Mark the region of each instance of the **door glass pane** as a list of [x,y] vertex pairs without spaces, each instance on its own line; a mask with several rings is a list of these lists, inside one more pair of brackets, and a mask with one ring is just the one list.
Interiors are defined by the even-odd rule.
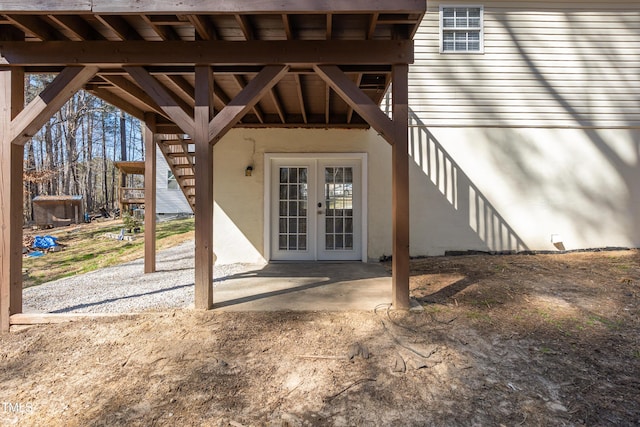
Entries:
[[281,167],[279,171],[279,234],[278,239],[280,251],[303,251],[307,249],[307,199],[308,195],[307,182],[307,176],[308,172],[306,167]]
[[326,167],[324,171],[325,181],[324,189],[325,205],[325,249],[328,251],[341,250],[353,250],[353,167]]

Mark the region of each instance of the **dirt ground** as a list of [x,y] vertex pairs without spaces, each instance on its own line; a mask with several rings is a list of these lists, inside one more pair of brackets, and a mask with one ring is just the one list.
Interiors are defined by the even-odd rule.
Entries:
[[358,426],[367,425],[488,425],[503,426],[604,425],[639,425],[640,417],[640,251],[619,251],[557,255],[469,256],[419,259],[412,262],[412,294],[425,305],[422,312],[394,312],[383,306],[372,312],[341,312],[234,313],[179,311],[26,328],[0,336],[0,425],[68,426],[113,425],[240,426],[264,425],[285,426],[312,425]]

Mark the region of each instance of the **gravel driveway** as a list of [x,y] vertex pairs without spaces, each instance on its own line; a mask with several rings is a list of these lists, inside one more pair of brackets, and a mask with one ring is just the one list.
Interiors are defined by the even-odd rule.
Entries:
[[[140,259],[127,263],[98,270],[88,273],[57,280],[23,290],[23,312],[80,313],[131,313],[152,310],[193,307],[194,295],[194,242],[191,241],[157,253],[157,272],[152,274],[144,274],[144,260]],[[216,264],[214,271],[215,281],[222,281],[225,277],[263,267],[255,264],[234,264],[220,265]]]

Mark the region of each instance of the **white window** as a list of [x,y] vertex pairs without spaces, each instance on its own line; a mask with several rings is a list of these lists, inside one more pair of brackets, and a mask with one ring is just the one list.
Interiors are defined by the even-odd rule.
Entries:
[[483,53],[484,48],[483,37],[483,6],[440,6],[440,32],[441,38],[440,49],[441,53]]
[[179,186],[176,178],[171,170],[168,170],[167,177],[167,188],[171,190],[178,190]]

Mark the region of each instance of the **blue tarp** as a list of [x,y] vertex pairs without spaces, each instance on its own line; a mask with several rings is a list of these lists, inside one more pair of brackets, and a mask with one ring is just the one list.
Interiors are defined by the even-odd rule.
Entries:
[[57,238],[52,236],[46,235],[48,236],[35,236],[34,241],[32,245],[33,248],[42,249],[48,249],[57,246]]

